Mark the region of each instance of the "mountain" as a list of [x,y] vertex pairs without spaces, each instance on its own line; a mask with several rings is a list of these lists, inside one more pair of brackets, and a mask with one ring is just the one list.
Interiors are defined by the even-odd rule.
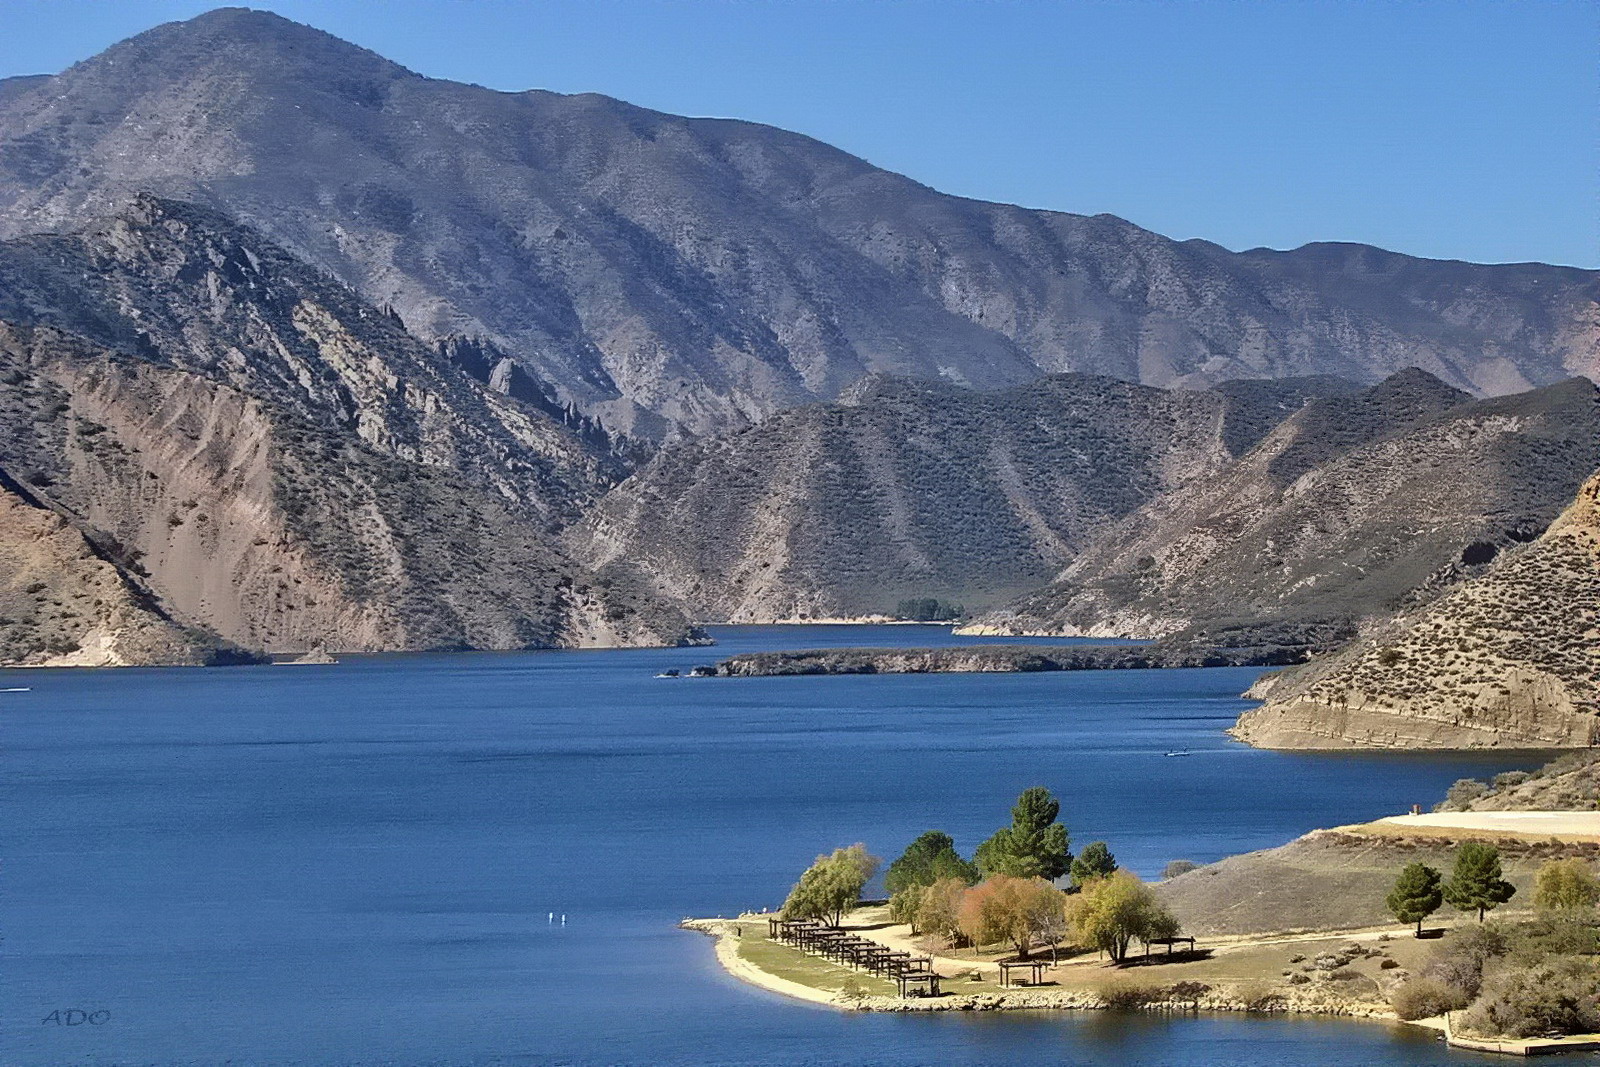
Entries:
[[184,626],[168,616],[136,577],[103,556],[70,522],[38,503],[27,490],[0,474],[0,649],[7,664],[56,666],[112,666],[143,663],[206,664],[229,662],[247,658],[203,631]]
[[55,76],[0,81],[0,236],[74,228],[144,191],[219,208],[399,315],[423,338],[479,335],[611,429],[653,438],[734,430],[786,407],[835,399],[869,374],[921,377],[995,390],[1061,371],[1089,372],[1152,385],[1199,387],[1230,379],[1333,374],[1366,383],[1413,365],[1474,394],[1504,394],[1600,371],[1600,283],[1596,272],[1531,264],[1490,266],[1422,260],[1349,243],[1235,253],[1203,241],[1175,242],[1116,218],[1038,211],[947,196],[803,136],[750,123],[669,116],[600,96],[502,92],[423,77],[334,37],[265,13],[225,8],[147,31]]
[[1476,401],[1427,374],[1410,369],[1364,391],[1314,398],[1236,462],[1153,498],[1070,561],[1057,581],[975,621],[972,632],[1166,636],[1186,630],[1225,643],[1231,630],[1277,629],[1285,640],[1327,645],[1370,621],[1419,604],[1454,582],[1483,571],[1499,552],[1535,538],[1561,511],[1600,460],[1600,389],[1586,379],[1574,379],[1517,395]]
[[891,613],[902,599],[933,597],[972,605],[992,602],[1047,581],[1118,519],[1181,484],[1223,469],[1311,397],[1348,390],[1350,384],[1326,379],[1234,383],[1208,391],[1163,390],[1096,376],[1058,375],[1004,391],[980,392],[935,382],[877,377],[837,403],[789,410],[737,434],[667,446],[650,463],[605,497],[569,537],[576,553],[594,566],[627,559],[651,574],[664,593],[687,602],[702,618],[746,622]]
[[1267,703],[1241,717],[1233,733],[1251,744],[1276,748],[1418,747],[1585,747],[1600,744],[1600,475],[1586,481],[1571,504],[1537,541],[1501,554],[1484,574],[1463,582],[1424,607],[1332,654],[1268,678],[1252,692]]
[[[142,195],[101,228],[0,242],[0,470],[35,507],[68,524],[156,617],[254,650],[543,647],[603,643],[673,643],[688,634],[682,615],[651,598],[626,566],[591,575],[559,547],[558,533],[621,474],[618,458],[547,410],[478,380],[452,353],[484,353],[482,345],[431,346],[405,332],[395,318],[251,231],[206,209]],[[53,594],[116,582],[63,548]],[[13,503],[5,515],[12,539],[47,520]],[[34,655],[16,633],[0,657],[13,661]],[[151,644],[156,659],[187,662],[194,653]]]

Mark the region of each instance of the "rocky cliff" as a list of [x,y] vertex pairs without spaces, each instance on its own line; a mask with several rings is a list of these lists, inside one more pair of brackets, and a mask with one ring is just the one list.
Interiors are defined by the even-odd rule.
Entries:
[[1463,582],[1426,606],[1335,653],[1265,680],[1251,693],[1267,700],[1264,706],[1241,717],[1234,735],[1255,745],[1279,748],[1404,747],[1582,747],[1600,744],[1600,476],[1585,482],[1571,506],[1532,544],[1503,553],[1483,575]]
[[[403,330],[397,321],[251,232],[202,209],[146,197],[91,232],[0,242],[0,470],[104,552],[103,560],[146,589],[157,613],[247,647],[267,650],[545,647],[597,643],[672,643],[688,633],[682,616],[653,598],[623,565],[596,575],[574,564],[558,546],[557,531],[610,484],[618,462],[535,405],[498,391]],[[31,655],[19,645],[3,650],[7,660]],[[62,573],[63,596],[82,581]]]
[[673,117],[600,96],[501,92],[423,77],[333,37],[267,13],[224,9],[147,31],[55,76],[0,82],[0,235],[73,228],[143,190],[207,204],[247,222],[380,305],[393,306],[420,335],[481,334],[613,428],[650,436],[733,429],[785,407],[834,398],[870,372],[913,376],[997,389],[1053,372],[1084,371],[1162,386],[1199,386],[1236,378],[1335,374],[1366,383],[1412,365],[1477,394],[1508,393],[1600,370],[1597,273],[1531,264],[1486,266],[1421,260],[1353,244],[1233,253],[1203,241],[1175,242],[1116,218],[1037,211],[946,196],[803,136],[749,123]]
[[1454,582],[1481,573],[1499,553],[1531,540],[1558,515],[1600,460],[1600,391],[1587,379],[1574,379],[1520,395],[1475,401],[1421,371],[1406,371],[1366,391],[1316,398],[1283,422],[1238,461],[1154,497],[1069,561],[1058,581],[976,621],[977,632],[1160,636],[1187,630],[1215,632],[1266,628],[1308,634],[1319,644],[1426,601]]
[[738,434],[670,447],[604,499],[571,535],[577,553],[593,564],[630,560],[652,574],[663,591],[688,603],[702,618],[747,622],[892,613],[902,598],[935,597],[981,605],[1046,581],[1117,519],[1172,488],[1223,469],[1311,397],[1350,389],[1347,383],[1323,379],[1236,383],[1210,391],[1162,390],[1095,376],[1060,375],[1008,390],[985,392],[905,379],[874,378],[848,394],[845,403],[786,411]]

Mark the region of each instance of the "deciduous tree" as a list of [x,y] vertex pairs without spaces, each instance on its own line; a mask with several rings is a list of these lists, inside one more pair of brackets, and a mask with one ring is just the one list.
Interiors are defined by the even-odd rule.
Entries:
[[1083,944],[1106,951],[1113,961],[1121,962],[1126,956],[1129,946],[1136,938],[1145,942],[1177,936],[1179,928],[1175,919],[1159,901],[1149,887],[1130,871],[1118,870],[1109,876],[1089,881],[1080,893],[1070,898],[1069,913],[1077,939]]
[[960,909],[960,929],[975,944],[1008,942],[1015,946],[1021,958],[1026,959],[1033,944],[1064,913],[1065,896],[1046,881],[1039,878],[1020,878],[1001,874],[995,875],[965,892]]
[[861,891],[875,873],[881,861],[867,852],[864,845],[858,844],[845,848],[836,849],[832,854],[818,857],[793,888],[782,909],[785,918],[809,918],[823,920],[837,927],[844,915],[858,904]]
[[1589,864],[1578,857],[1548,861],[1537,870],[1535,881],[1535,905],[1539,910],[1568,912],[1593,909],[1600,900],[1600,884]]

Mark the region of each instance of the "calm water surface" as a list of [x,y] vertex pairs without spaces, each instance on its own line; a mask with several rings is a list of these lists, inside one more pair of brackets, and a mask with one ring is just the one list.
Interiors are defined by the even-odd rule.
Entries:
[[[1174,857],[1201,861],[1276,844],[1317,826],[1367,819],[1436,799],[1455,778],[1539,762],[1502,757],[1298,756],[1252,751],[1223,738],[1255,670],[662,681],[652,674],[746,650],[864,644],[973,643],[929,627],[720,628],[718,649],[372,657],[328,667],[1,672],[0,712],[4,939],[0,973],[0,1060],[7,1064],[497,1064],[600,1063],[1417,1064],[1474,1062],[1415,1034],[1379,1025],[1245,1018],[852,1016],[775,997],[727,978],[714,964],[710,940],[673,928],[678,918],[775,905],[814,854],[859,840],[891,858],[923,829],[946,828],[967,851],[1002,822],[1021,788],[1046,783],[1059,794],[1076,844],[1104,837],[1124,864],[1150,877]],[[40,1021],[74,1009],[102,1020],[69,1027]]]

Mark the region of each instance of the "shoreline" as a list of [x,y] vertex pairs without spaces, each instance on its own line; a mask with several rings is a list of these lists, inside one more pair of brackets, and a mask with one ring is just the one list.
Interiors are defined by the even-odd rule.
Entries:
[[[770,973],[739,953],[743,926],[765,924],[769,915],[747,915],[732,919],[693,918],[680,921],[680,928],[713,937],[718,965],[730,976],[769,992],[845,1012],[1050,1011],[1088,1011],[1133,1010],[1162,1014],[1241,1013],[1333,1017],[1400,1025],[1426,1025],[1401,1021],[1387,1007],[1373,1003],[1320,1001],[1313,996],[1251,995],[1236,988],[1211,989],[1190,999],[1164,999],[1114,1007],[1096,990],[1067,987],[1020,987],[999,991],[949,992],[939,997],[901,997],[868,994],[852,995],[807,985]],[[1260,940],[1264,944],[1295,944],[1334,940],[1377,939],[1378,931],[1328,931],[1296,937],[1276,936]],[[958,959],[934,954],[934,965],[947,969],[998,973],[998,963]],[[1219,944],[1257,944],[1253,941],[1219,940]]]

